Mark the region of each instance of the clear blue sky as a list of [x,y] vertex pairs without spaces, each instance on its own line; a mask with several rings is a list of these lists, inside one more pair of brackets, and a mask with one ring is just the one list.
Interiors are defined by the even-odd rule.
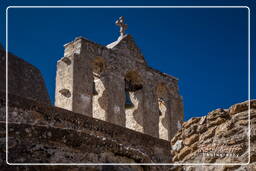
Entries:
[[[210,111],[217,108],[226,108],[233,104],[247,100],[248,96],[248,32],[247,21],[248,9],[242,9],[9,9],[9,50],[13,53],[39,68],[43,75],[53,104],[54,99],[56,67],[56,63],[63,55],[63,45],[73,40],[75,37],[82,36],[100,44],[105,45],[116,40],[118,36],[118,28],[114,23],[119,16],[123,15],[129,26],[127,33],[131,34],[141,49],[147,61],[150,66],[175,77],[179,78],[179,82],[180,92],[184,100],[185,120],[191,117],[205,115]],[[1,4],[1,21],[5,21],[5,8],[9,5],[248,5],[251,9],[252,13],[255,13],[255,4],[249,4],[249,2],[237,1],[204,1],[172,1],[172,4],[168,1],[145,3],[149,1],[132,1],[129,3],[122,3],[122,1],[95,1],[90,3],[81,1],[51,1],[41,1],[43,2],[24,1],[20,2],[16,1],[7,2]],[[255,20],[255,14],[252,14],[252,46],[255,39]],[[1,44],[5,45],[5,34],[4,23],[1,27],[1,36],[0,40]],[[252,68],[255,61],[254,57],[255,45],[252,50]],[[254,79],[252,79],[252,98],[256,98],[253,89]]]

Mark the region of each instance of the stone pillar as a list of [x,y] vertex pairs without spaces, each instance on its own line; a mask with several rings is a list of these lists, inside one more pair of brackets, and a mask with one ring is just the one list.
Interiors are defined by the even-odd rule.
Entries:
[[76,56],[74,60],[74,66],[73,71],[74,73],[73,78],[74,76],[73,83],[73,111],[79,113],[92,117],[92,106],[93,86],[93,76],[91,63],[92,57],[93,57],[96,50],[93,44],[86,40],[82,39],[78,39],[81,45],[81,49],[80,54],[76,55]]
[[93,95],[93,117],[99,119],[115,124],[126,127],[125,126],[125,120],[124,99],[125,99],[124,92],[124,80],[118,73],[110,72],[105,72],[104,74],[99,77],[94,77],[95,87],[96,93],[98,94]]
[[80,38],[64,46],[65,48],[64,57],[59,60],[57,66],[56,84],[55,103],[56,106],[63,108],[82,114],[89,116],[92,116],[92,105],[93,83],[93,77],[91,69],[91,59],[93,55],[93,44],[90,44],[90,42]]
[[144,129],[144,133],[145,133],[158,138],[159,136],[159,113],[157,99],[155,92],[155,89],[153,85],[150,85],[149,82],[146,86],[145,84],[143,88],[144,94],[144,98],[145,100],[143,105],[144,107],[144,114],[143,112],[144,121],[143,125]]
[[108,90],[109,96],[110,97],[108,100],[109,104],[107,117],[107,121],[121,126],[125,127],[126,122],[125,107],[125,92],[124,87],[125,87],[124,83],[124,79],[121,75],[120,77],[120,73],[116,73],[112,72],[114,73],[109,74],[109,82],[107,90]]

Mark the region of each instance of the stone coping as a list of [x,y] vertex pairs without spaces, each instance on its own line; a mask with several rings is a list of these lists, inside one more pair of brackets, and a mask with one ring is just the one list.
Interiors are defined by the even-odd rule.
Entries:
[[[63,129],[69,129],[83,132],[87,134],[109,138],[113,140],[123,144],[135,148],[147,149],[148,154],[152,157],[153,161],[164,162],[170,161],[170,142],[156,138],[149,135],[143,134],[126,128],[80,114],[76,113],[63,109],[44,104],[41,104],[29,99],[27,99],[14,95],[8,94],[8,119],[9,123],[17,123],[38,126],[51,127]],[[0,115],[0,120],[5,121],[5,93],[0,92],[0,102],[1,106]]]

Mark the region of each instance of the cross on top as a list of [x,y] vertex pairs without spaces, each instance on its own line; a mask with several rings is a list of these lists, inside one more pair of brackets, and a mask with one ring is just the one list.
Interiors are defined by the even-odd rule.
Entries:
[[125,35],[125,31],[128,27],[128,25],[124,23],[124,17],[122,16],[120,17],[119,18],[116,22],[115,21],[116,25],[120,27],[120,31],[118,32],[120,32],[120,36],[123,37]]

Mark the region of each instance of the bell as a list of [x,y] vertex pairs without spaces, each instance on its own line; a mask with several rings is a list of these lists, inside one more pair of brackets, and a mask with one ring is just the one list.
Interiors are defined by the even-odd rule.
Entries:
[[159,112],[159,116],[162,116],[162,113],[160,109]]
[[125,79],[125,90],[132,92],[134,92],[139,90],[143,88],[144,87],[140,84],[133,83],[132,80],[129,80]]
[[98,95],[98,92],[96,91],[95,82],[93,80],[93,95]]
[[128,109],[134,107],[134,106],[130,98],[130,96],[128,91],[125,91],[125,108]]

